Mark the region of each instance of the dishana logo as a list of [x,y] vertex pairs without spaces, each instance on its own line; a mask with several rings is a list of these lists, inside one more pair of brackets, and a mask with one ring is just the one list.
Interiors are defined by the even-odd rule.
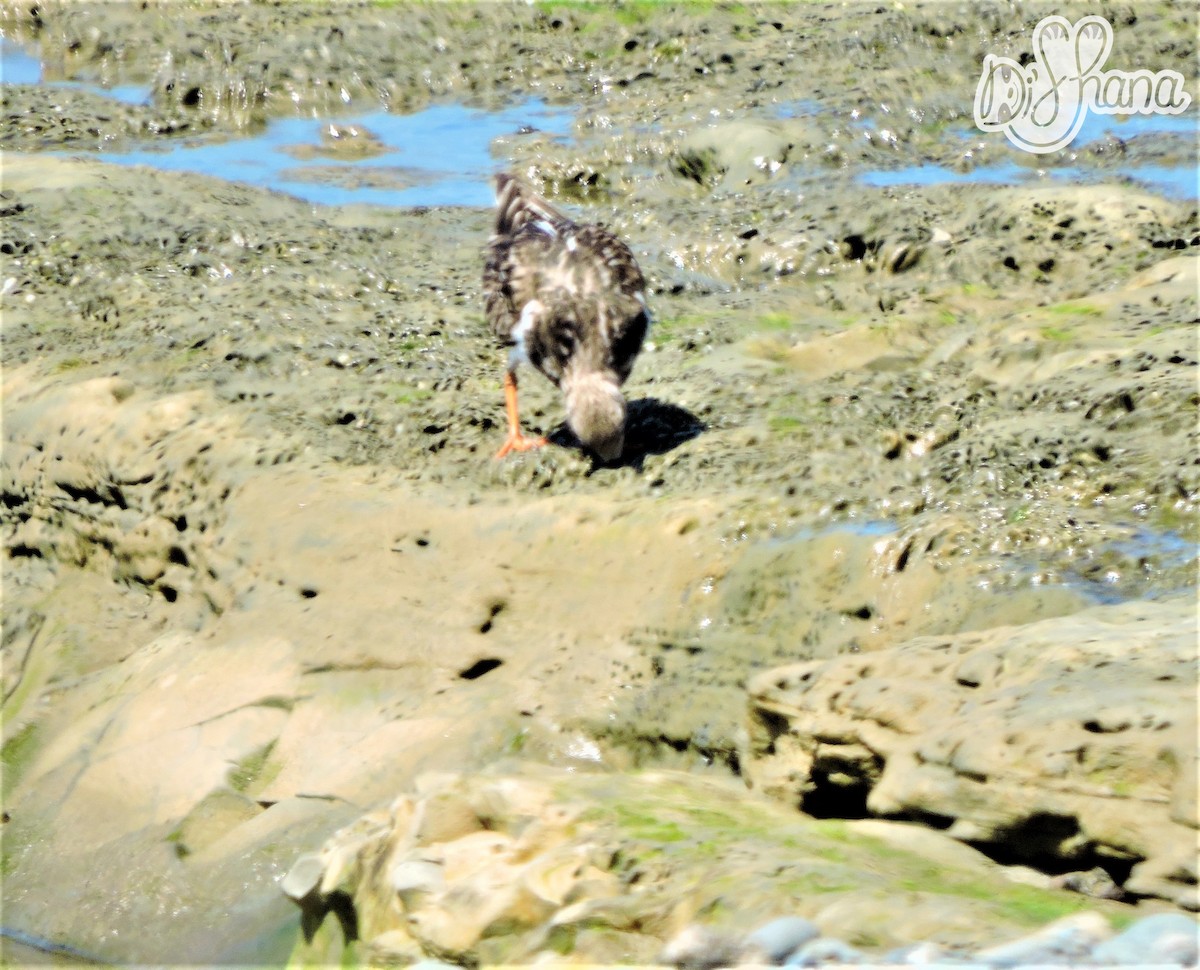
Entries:
[[1013,145],[1031,153],[1046,154],[1066,147],[1076,137],[1090,110],[1102,114],[1180,114],[1192,101],[1181,73],[1171,70],[1103,71],[1113,45],[1113,26],[1101,16],[1087,16],[1072,24],[1061,16],[1049,16],[1040,21],[1033,30],[1031,62],[1024,66],[1009,58],[986,54],[974,101],[974,123],[985,132],[1002,131]]

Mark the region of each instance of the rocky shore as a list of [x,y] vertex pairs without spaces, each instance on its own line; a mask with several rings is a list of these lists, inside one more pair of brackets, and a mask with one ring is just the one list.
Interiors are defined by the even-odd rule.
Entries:
[[[1162,190],[1151,174],[1196,162],[1194,131],[1111,134],[1036,160],[972,126],[971,99],[985,52],[1019,57],[1042,15],[1104,15],[1117,35],[1112,64],[1181,70],[1195,100],[1196,9],[1172,2],[1061,8],[1035,4],[119,4],[3,2],[0,29],[42,59],[42,84],[1,84],[0,297],[3,301],[3,937],[5,961],[244,964],[758,963],[947,963],[1194,964],[1197,897],[1196,553],[1200,488],[1196,334],[1200,222],[1196,197]],[[461,103],[486,111],[530,97],[576,112],[569,138],[521,127],[493,143],[495,168],[520,172],[563,207],[628,239],[649,281],[655,324],[631,382],[626,459],[600,468],[571,446],[555,389],[531,377],[522,384],[523,415],[553,446],[498,463],[503,358],[484,326],[478,277],[492,213],[480,207],[322,206],[208,175],[109,164],[97,154],[240,138],[282,119]],[[973,178],[1000,165],[1010,179],[877,185],[868,176],[914,168]],[[104,96],[121,83],[145,86],[144,104]]]

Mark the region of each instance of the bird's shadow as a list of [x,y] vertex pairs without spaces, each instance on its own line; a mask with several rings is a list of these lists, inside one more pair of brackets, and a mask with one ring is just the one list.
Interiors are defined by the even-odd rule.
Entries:
[[[601,468],[633,467],[640,472],[647,456],[664,454],[697,437],[706,430],[706,425],[695,415],[686,409],[654,398],[642,398],[627,403],[625,444],[622,454],[616,461],[604,462],[593,456],[593,472]],[[578,448],[582,447],[567,425],[563,423],[547,436],[550,442],[561,447]]]

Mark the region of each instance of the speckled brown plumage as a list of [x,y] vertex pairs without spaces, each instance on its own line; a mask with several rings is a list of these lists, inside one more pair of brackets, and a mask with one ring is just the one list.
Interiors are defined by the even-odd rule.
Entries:
[[576,224],[513,176],[501,175],[496,178],[497,224],[487,248],[483,278],[487,319],[497,339],[511,348],[506,384],[510,436],[497,457],[542,443],[521,436],[516,411],[516,367],[525,359],[563,390],[569,425],[581,442],[605,461],[619,457],[624,442],[625,404],[619,389],[630,374],[649,324],[642,274],[629,248],[603,226]]

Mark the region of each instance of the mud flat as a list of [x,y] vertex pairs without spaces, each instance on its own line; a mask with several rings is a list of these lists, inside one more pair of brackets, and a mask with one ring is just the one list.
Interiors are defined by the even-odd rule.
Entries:
[[[4,953],[172,963],[451,959],[463,965],[533,959],[695,962],[705,946],[735,962],[745,930],[788,915],[874,960],[921,943],[963,956],[1042,932],[1085,934],[1089,949],[1149,916],[1195,910],[1197,444],[1198,204],[1148,177],[1195,161],[1195,140],[1170,129],[1097,139],[1036,163],[971,128],[971,98],[984,52],[1018,54],[1046,7],[798,5],[599,8],[588,5],[1,5],[4,38],[37,46],[45,83],[1,86],[3,386]],[[478,287],[490,212],[480,207],[321,206],[206,175],[113,164],[100,154],[248,136],[281,118],[459,103],[485,111],[533,97],[576,113],[569,138],[517,128],[494,142],[495,167],[516,169],[577,214],[610,223],[631,242],[651,284],[656,325],[629,386],[632,423],[624,462],[599,468],[571,446],[554,389],[531,376],[522,386],[525,419],[555,445],[497,464],[503,354],[487,340]],[[1186,4],[1106,8],[1124,64],[1192,70],[1197,22]],[[932,166],[981,180],[875,187],[867,175]],[[144,103],[107,98],[111,85],[142,85]],[[1008,163],[1027,176],[993,185],[986,170]],[[505,902],[464,918],[472,894]],[[488,839],[495,867],[467,865]]]

